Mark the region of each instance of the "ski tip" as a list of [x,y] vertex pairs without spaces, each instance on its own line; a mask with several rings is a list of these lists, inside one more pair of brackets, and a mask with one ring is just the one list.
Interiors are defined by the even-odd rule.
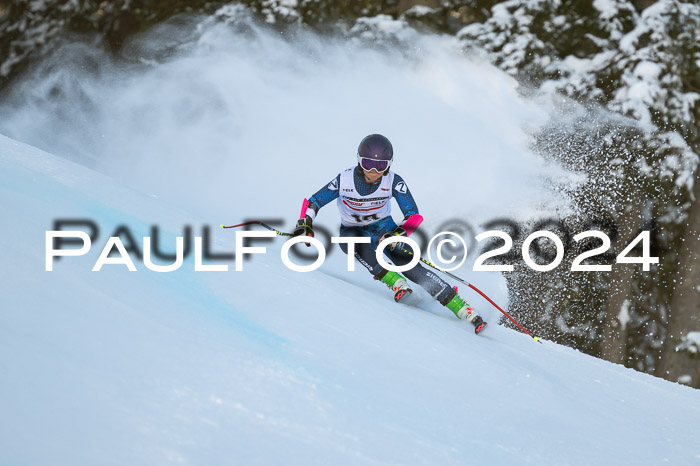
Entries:
[[219,225],[223,228],[224,228],[224,224]]
[[475,328],[475,334],[480,334],[480,333],[487,325],[488,324],[484,321],[481,321]]
[[542,342],[540,338],[541,337],[533,337],[533,339],[534,341],[539,343],[541,344]]

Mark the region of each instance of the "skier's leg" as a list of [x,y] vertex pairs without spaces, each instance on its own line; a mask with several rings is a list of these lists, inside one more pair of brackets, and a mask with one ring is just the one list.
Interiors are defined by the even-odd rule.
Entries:
[[[359,243],[355,245],[355,257],[372,275],[376,275],[382,269],[379,265],[376,259],[375,250],[370,243]],[[358,237],[367,236],[361,227],[342,227],[340,233],[340,237]],[[339,245],[342,251],[346,254],[348,254],[348,244],[340,243]]]
[[[355,257],[372,275],[393,290],[395,294],[394,298],[397,302],[408,293],[412,292],[405,278],[399,273],[387,270],[379,265],[376,258],[376,249],[369,243],[355,244]],[[370,236],[362,228],[356,227],[341,227],[340,237],[353,237]],[[348,248],[347,244],[340,243],[341,250],[346,254],[348,253]]]
[[[435,273],[434,273],[419,263],[411,269],[404,272],[404,275],[410,280],[420,285],[432,296],[442,304],[447,305],[454,297],[456,293],[452,287]],[[411,247],[405,243],[400,243],[401,247],[389,252],[389,256],[393,263],[399,266],[405,265],[409,263],[413,257]]]
[[[467,320],[473,323],[476,328],[476,333],[480,332],[486,324],[476,311],[462,298],[457,293],[451,286],[435,273],[434,273],[419,263],[411,269],[404,272],[405,276],[410,280],[420,285],[432,296],[443,305],[452,311],[458,318]],[[409,263],[413,257],[412,250],[409,245],[403,243],[401,248],[397,248],[389,253],[391,260],[397,265],[404,265]]]

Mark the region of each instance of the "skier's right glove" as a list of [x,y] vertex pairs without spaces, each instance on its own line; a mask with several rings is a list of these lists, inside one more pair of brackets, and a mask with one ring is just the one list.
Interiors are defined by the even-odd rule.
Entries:
[[[293,232],[293,237],[299,236],[303,236],[314,237],[313,226],[313,221],[309,215],[306,215],[305,218],[299,219],[296,224],[295,230]],[[306,246],[309,247],[310,243],[306,242]]]
[[[396,236],[408,236],[406,230],[401,226],[397,226],[396,228],[386,233],[379,237],[379,242],[387,238],[392,238]],[[400,243],[390,243],[386,248],[393,252],[397,248]]]

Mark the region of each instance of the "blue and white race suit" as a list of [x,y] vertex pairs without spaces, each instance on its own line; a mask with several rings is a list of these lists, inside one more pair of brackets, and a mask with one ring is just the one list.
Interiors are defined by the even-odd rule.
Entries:
[[[307,213],[313,220],[320,209],[332,201],[336,199],[341,218],[340,236],[356,237],[367,236],[371,238],[371,244],[356,244],[355,255],[358,261],[363,265],[378,279],[387,272],[376,261],[376,249],[381,236],[397,227],[391,216],[391,198],[395,199],[405,218],[418,213],[418,209],[411,193],[402,177],[391,170],[375,183],[367,183],[360,167],[354,167],[343,171],[335,178],[309,198],[309,208]],[[454,297],[455,291],[441,278],[418,263],[410,270],[404,272],[405,277],[420,285],[444,305]],[[384,253],[396,265],[406,265],[412,258],[410,247],[405,244],[393,251],[385,249]],[[347,255],[347,245],[341,243],[341,248]]]

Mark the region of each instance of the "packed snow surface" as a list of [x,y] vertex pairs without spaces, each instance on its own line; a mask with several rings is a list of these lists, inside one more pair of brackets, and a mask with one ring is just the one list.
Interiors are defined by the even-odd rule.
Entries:
[[[139,241],[156,221],[164,231],[161,248],[170,252],[187,213],[122,185],[108,177],[5,137],[0,137],[0,186],[3,232],[0,238],[2,301],[0,320],[0,465],[191,464],[693,464],[700,461],[700,442],[694,428],[700,415],[700,392],[599,360],[548,342],[539,345],[525,335],[496,325],[498,313],[477,297],[468,296],[491,324],[481,337],[418,289],[411,306],[395,304],[384,286],[369,279],[365,271],[345,272],[345,258],[335,254],[315,273],[296,273],[281,265],[279,243],[267,244],[267,253],[247,261],[242,272],[197,272],[191,256],[177,272],[156,273],[135,260],[138,271],[130,273],[124,265],[106,264],[100,272],[91,271],[111,230],[126,223]],[[57,217],[99,218],[100,234],[88,255],[58,259],[52,272],[45,272],[45,234]],[[213,250],[233,251],[233,232],[215,229]]]

